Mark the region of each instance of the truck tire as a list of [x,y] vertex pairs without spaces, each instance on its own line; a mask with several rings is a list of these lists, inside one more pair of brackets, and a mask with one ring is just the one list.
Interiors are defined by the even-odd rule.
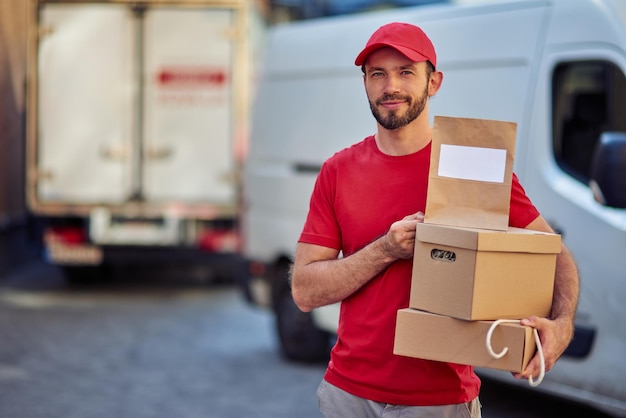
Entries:
[[104,266],[63,266],[62,270],[66,280],[69,285],[92,285],[101,282],[108,277],[108,269]]
[[276,317],[276,328],[279,339],[281,351],[284,357],[292,361],[305,362],[318,362],[327,361],[329,357],[330,345],[330,334],[317,328],[314,323],[310,312],[301,312],[293,300],[289,284],[285,283],[281,288],[276,301],[275,311]]

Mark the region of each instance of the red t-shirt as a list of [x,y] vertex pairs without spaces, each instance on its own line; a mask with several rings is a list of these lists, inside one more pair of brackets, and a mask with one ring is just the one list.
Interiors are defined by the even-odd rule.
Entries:
[[[357,396],[379,402],[403,405],[440,405],[468,402],[479,394],[480,381],[470,366],[423,360],[392,354],[397,310],[408,307],[412,266],[412,260],[397,260],[341,304],[337,344],[333,347],[325,378],[329,382]],[[363,141],[337,153],[325,162],[317,179],[311,199],[309,212],[299,242],[308,243],[341,250],[344,256],[349,256],[385,233],[392,223],[418,211],[425,211],[431,145],[416,153],[403,156],[388,156],[379,151],[372,135]],[[510,226],[525,227],[539,215],[520,185],[516,176],[513,176],[510,216]]]

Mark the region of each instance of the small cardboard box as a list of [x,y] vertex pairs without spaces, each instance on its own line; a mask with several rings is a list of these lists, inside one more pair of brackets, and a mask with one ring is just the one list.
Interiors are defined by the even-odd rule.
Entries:
[[491,344],[494,352],[499,353],[507,346],[508,350],[505,355],[498,359],[492,358],[487,349],[486,342],[487,333],[492,323],[491,321],[467,321],[408,308],[398,310],[394,346],[394,354],[411,357],[503,370],[513,372],[522,372],[525,368],[536,351],[536,346],[532,328],[510,323],[502,323],[492,332]]
[[516,133],[517,124],[512,122],[478,119],[435,116],[434,121],[427,197],[424,222],[432,224],[499,230],[507,230],[509,217]]
[[508,231],[485,230],[419,223],[417,227],[410,298],[410,307],[421,310],[468,320],[520,319],[533,315],[547,317],[551,310],[556,260],[556,255],[561,249],[560,235],[509,227]]

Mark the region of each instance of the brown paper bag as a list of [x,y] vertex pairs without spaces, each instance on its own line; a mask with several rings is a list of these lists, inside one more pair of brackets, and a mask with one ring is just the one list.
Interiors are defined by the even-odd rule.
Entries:
[[490,120],[435,116],[434,124],[427,200],[424,223],[454,226],[498,230],[507,230],[509,214],[516,131],[516,123]]

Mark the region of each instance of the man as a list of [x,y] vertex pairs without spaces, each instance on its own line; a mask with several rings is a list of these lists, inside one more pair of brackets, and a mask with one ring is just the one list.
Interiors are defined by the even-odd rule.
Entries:
[[[429,98],[437,93],[442,84],[443,74],[437,70],[435,49],[426,34],[418,27],[403,23],[392,23],[378,28],[354,62],[362,68],[365,88],[372,112],[377,122],[377,133],[334,155],[326,161],[318,177],[311,199],[310,210],[297,246],[292,275],[292,292],[296,303],[303,312],[341,301],[338,335],[325,376],[318,390],[320,409],[325,417],[480,417],[479,389],[480,382],[472,367],[393,355],[393,342],[397,309],[408,307],[416,225],[422,221],[425,208],[432,133],[428,115]],[[567,248],[563,248],[557,259],[553,304],[550,318],[527,317],[521,323],[539,330],[544,351],[546,370],[551,368],[568,345],[573,335],[573,321],[578,299],[578,276],[575,264]],[[511,226],[553,232],[537,211],[514,175],[512,190],[509,222]],[[540,370],[540,360],[537,354],[518,378],[536,377]]]

